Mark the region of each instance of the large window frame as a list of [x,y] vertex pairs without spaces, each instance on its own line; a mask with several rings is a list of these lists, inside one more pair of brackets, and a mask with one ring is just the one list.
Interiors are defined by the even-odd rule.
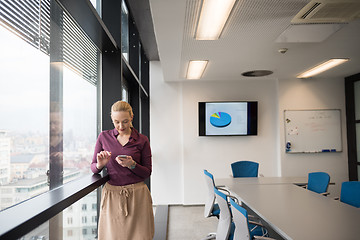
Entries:
[[360,81],[360,73],[353,75],[345,78],[345,87],[346,103],[347,135],[348,157],[348,163],[349,181],[358,181],[360,172],[360,163],[358,153],[358,147],[359,143],[357,142],[358,134],[356,130],[356,125],[360,123],[360,119],[356,119],[355,100],[355,83]]
[[[132,32],[135,37],[129,40],[135,47],[129,51],[129,62],[123,58],[120,48],[121,44],[121,22],[119,18],[121,10],[121,0],[119,4],[107,1],[103,1],[101,6],[102,14],[102,20],[89,1],[55,0],[61,7],[67,11],[87,34],[99,49],[102,53],[101,66],[101,75],[103,80],[98,90],[99,95],[98,102],[98,108],[101,109],[97,130],[99,132],[103,129],[109,129],[113,128],[109,115],[109,111],[110,107],[114,101],[121,99],[121,81],[125,78],[128,84],[128,89],[130,98],[129,101],[133,107],[136,121],[134,123],[134,127],[149,137],[149,64],[141,44],[140,38],[130,12],[130,21],[129,32]],[[60,213],[66,208],[92,191],[98,188],[98,201],[100,198],[100,186],[104,184],[109,179],[105,172],[103,175],[96,174],[92,174],[54,188],[47,192],[0,212],[0,218],[2,223],[0,229],[0,238],[6,238],[15,239],[19,238],[38,226]],[[149,178],[146,182],[150,189],[150,182]],[[13,216],[21,216],[14,219]],[[99,212],[99,203],[97,206]],[[5,218],[10,221],[4,221]]]

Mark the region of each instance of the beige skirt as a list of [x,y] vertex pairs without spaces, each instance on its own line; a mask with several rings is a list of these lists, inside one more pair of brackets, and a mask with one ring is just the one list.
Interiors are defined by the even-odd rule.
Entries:
[[122,186],[114,186],[106,183],[102,191],[101,205],[98,229],[98,240],[152,240],[154,235],[154,221],[152,201],[150,193],[144,182]]

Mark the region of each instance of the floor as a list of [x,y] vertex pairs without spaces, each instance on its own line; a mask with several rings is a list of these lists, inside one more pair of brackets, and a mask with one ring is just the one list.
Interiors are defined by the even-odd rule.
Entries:
[[200,206],[169,206],[168,227],[167,240],[200,240],[207,236],[208,233],[212,232],[212,233],[216,232],[218,220],[214,217],[206,218],[204,216],[204,205]]

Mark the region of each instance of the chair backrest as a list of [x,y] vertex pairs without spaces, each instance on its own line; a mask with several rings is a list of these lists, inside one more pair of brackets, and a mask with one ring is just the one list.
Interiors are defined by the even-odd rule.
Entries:
[[206,170],[204,170],[205,179],[207,190],[207,197],[205,201],[205,206],[204,215],[206,218],[212,216],[212,213],[215,201],[215,196],[214,189],[215,185],[213,175]]
[[238,161],[231,164],[231,165],[233,176],[234,177],[258,177],[258,169],[259,165],[257,162],[249,161]]
[[215,196],[220,209],[220,213],[217,230],[216,235],[216,240],[228,240],[230,234],[232,219],[231,213],[228,204],[227,200],[227,196],[214,187]]
[[328,187],[330,179],[330,175],[324,172],[313,172],[308,174],[308,184],[307,189],[317,193],[323,193],[327,192]]
[[230,198],[233,219],[235,226],[234,239],[232,240],[248,240],[250,239],[250,235],[248,223],[248,214],[246,210]]
[[348,204],[358,208],[360,207],[360,182],[358,181],[350,181],[346,182],[343,182],[341,188],[341,190],[340,201]]

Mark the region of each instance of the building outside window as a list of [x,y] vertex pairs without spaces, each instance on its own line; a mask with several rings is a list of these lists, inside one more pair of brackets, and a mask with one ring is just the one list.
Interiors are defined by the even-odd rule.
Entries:
[[[100,51],[67,13],[60,8],[54,0],[30,1],[13,1],[5,0],[0,2],[0,71],[0,211],[75,179],[91,173],[90,167],[97,135],[97,116],[98,86],[100,86]],[[81,223],[82,216],[86,219],[97,214],[95,210],[82,211],[82,205],[97,204],[96,192],[85,197],[62,213],[64,239],[78,239],[82,232],[82,228],[96,228],[96,223]],[[26,239],[39,236],[49,237],[49,221],[26,235]],[[87,234],[91,239],[91,230]],[[64,237],[69,233],[71,238]]]
[[[0,127],[0,210],[4,209],[49,190],[52,180],[57,179],[62,184],[90,173],[89,165],[93,154],[93,150],[97,135],[97,87],[100,79],[98,74],[100,53],[72,19],[55,4],[48,0],[43,0],[39,5],[22,2],[12,2],[20,8],[12,8],[9,1],[1,1],[0,7],[9,11],[0,11],[0,109],[1,114]],[[24,22],[20,16],[24,12],[16,12],[16,9],[24,9],[38,16],[26,16],[34,21],[33,28]],[[51,165],[56,165],[57,161],[61,163],[61,172],[51,180],[52,172]],[[50,22],[51,11],[50,6],[55,6],[58,17],[58,22]],[[50,35],[54,32],[61,35],[59,39]],[[52,32],[50,26],[57,29]],[[54,63],[54,59],[62,60]]]

